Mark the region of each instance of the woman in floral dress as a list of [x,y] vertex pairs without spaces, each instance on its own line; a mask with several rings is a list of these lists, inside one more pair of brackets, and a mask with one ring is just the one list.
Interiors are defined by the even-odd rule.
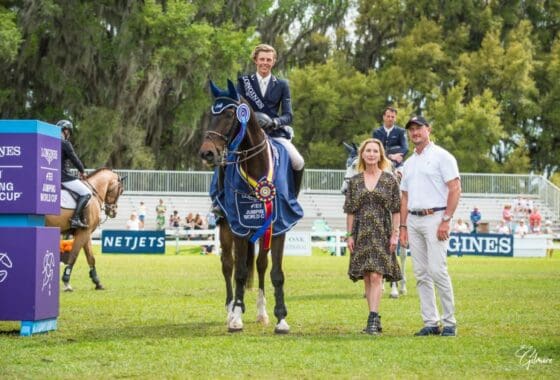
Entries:
[[398,182],[391,173],[386,171],[390,166],[390,162],[385,156],[383,145],[379,140],[371,138],[366,140],[360,145],[359,152],[358,174],[350,179],[344,206],[344,211],[347,215],[348,247],[351,253],[348,274],[352,281],[364,280],[366,298],[369,309],[369,313],[366,327],[363,331],[371,335],[380,335],[382,330],[378,311],[382,292],[383,279],[393,282],[401,280],[401,272],[395,254],[398,241],[398,230],[400,219],[400,196]]

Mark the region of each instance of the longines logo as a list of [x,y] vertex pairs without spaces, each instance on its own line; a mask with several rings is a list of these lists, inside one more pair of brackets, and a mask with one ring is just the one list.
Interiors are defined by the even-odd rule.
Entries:
[[40,156],[43,158],[45,158],[49,165],[50,165],[53,160],[57,160],[58,158],[58,151],[54,149],[42,148],[41,147],[41,152]]
[[19,146],[0,146],[0,158],[5,157],[16,156],[20,156],[21,154],[21,147]]

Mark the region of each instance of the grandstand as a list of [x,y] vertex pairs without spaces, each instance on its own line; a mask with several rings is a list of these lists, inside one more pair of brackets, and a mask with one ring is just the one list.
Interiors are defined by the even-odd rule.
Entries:
[[[108,220],[100,227],[104,229],[124,229],[131,212],[138,212],[140,200],[145,203],[147,212],[145,229],[155,229],[155,208],[161,198],[167,206],[167,217],[176,209],[183,219],[190,212],[206,215],[210,208],[210,200],[207,194],[212,172],[197,172],[133,171],[116,170],[122,175],[126,175],[125,193],[121,196],[117,218]],[[506,175],[462,174],[463,195],[455,215],[469,221],[470,212],[475,205],[481,210],[483,222],[488,222],[492,231],[501,217],[503,204],[512,203],[520,195],[532,200],[534,205],[539,208],[544,220],[553,220],[555,235],[560,231],[560,190],[542,177],[531,175]],[[345,215],[342,210],[344,197],[339,191],[344,175],[343,170],[307,170],[302,191],[299,198],[305,213],[304,217],[298,224],[296,228],[300,230],[310,230],[316,219],[324,219],[333,230],[345,230]]]

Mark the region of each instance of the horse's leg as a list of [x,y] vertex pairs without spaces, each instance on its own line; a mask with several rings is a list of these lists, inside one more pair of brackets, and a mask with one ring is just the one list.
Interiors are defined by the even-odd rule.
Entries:
[[228,324],[232,316],[233,306],[233,296],[232,277],[234,265],[233,255],[232,251],[233,239],[231,231],[226,222],[223,220],[219,223],[220,233],[221,257],[222,269],[222,273],[224,277],[226,288],[226,299],[225,303],[227,315],[227,320]]
[[259,253],[257,259],[258,283],[257,310],[257,321],[265,325],[269,325],[269,317],[266,310],[265,287],[265,277],[266,271],[268,264],[268,250],[265,250],[261,239],[261,241],[259,248]]
[[401,246],[399,249],[400,262],[400,266],[402,275],[402,279],[400,282],[400,294],[405,295],[407,294],[406,282],[406,272],[405,274],[406,269],[407,249],[406,247]]
[[247,268],[246,263],[248,247],[248,241],[242,238],[234,237],[235,257],[235,267],[234,274],[236,286],[235,287],[235,296],[233,308],[233,317],[228,324],[228,331],[233,332],[242,331],[243,327],[242,316],[245,310],[244,299],[244,294],[247,278]]
[[71,250],[68,256],[68,262],[63,271],[62,279],[64,286],[64,291],[74,291],[70,283],[70,279],[73,267],[77,259],[78,254],[85,242],[83,232],[82,234],[77,230],[79,232],[75,232],[73,245]]
[[391,289],[390,298],[396,299],[399,298],[398,285],[398,283],[396,282],[391,282]]
[[246,263],[247,269],[247,275],[246,290],[249,290],[253,288],[254,277],[255,267],[255,244],[250,242],[248,243]]
[[103,290],[105,289],[101,283],[98,277],[95,266],[95,258],[93,254],[91,237],[84,246],[84,250],[88,264],[90,269],[89,272],[89,276],[92,281],[95,285],[95,290]]
[[272,249],[271,253],[272,259],[272,264],[270,276],[274,287],[275,303],[274,314],[278,321],[277,325],[275,327],[275,333],[282,334],[288,333],[290,328],[285,319],[287,315],[287,309],[284,300],[284,293],[283,289],[284,279],[284,275],[282,267],[283,253],[285,239],[285,235],[281,235],[273,238],[272,241]]

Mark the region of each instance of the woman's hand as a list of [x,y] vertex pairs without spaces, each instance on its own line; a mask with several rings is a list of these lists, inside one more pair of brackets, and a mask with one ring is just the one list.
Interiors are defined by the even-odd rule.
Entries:
[[352,236],[349,236],[347,239],[347,246],[351,254],[353,252],[354,248],[354,240]]
[[399,240],[399,237],[398,232],[395,231],[391,236],[390,241],[390,252],[395,252],[396,248],[397,248]]

